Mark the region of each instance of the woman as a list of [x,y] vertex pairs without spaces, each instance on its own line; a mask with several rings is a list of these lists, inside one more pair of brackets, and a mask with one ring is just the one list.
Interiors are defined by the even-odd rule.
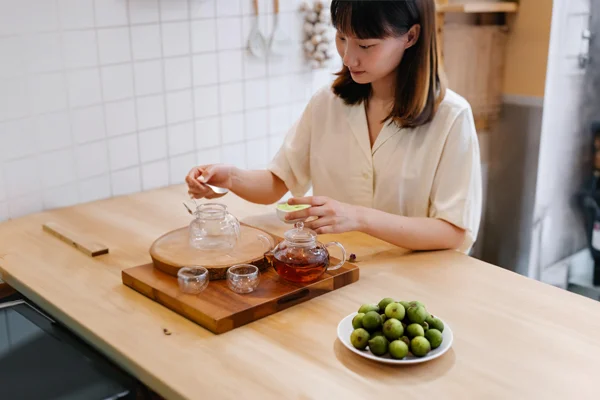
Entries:
[[[479,147],[470,105],[462,98],[445,87],[436,40],[434,0],[379,1],[333,1],[331,5],[332,22],[337,31],[336,44],[344,65],[332,87],[324,88],[313,96],[300,118],[288,133],[282,146],[266,170],[247,171],[221,164],[200,166],[192,169],[186,179],[190,195],[198,199],[210,192],[202,181],[226,188],[252,203],[273,204],[289,191],[295,196],[288,200],[288,204],[309,204],[313,207],[288,214],[290,219],[313,216],[317,218],[304,224],[320,234],[360,231],[406,249],[419,250],[454,249],[468,253],[477,236],[481,211],[481,177]],[[314,197],[303,197],[312,184]]]

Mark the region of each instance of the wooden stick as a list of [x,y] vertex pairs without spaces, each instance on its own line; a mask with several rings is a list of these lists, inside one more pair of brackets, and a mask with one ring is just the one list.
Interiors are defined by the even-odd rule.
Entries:
[[109,249],[103,245],[92,241],[83,235],[72,232],[54,222],[50,222],[43,224],[43,230],[49,233],[91,257],[95,257],[100,255],[109,253]]

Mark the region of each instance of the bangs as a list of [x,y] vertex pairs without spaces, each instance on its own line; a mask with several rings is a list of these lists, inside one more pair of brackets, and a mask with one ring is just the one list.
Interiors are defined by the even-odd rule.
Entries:
[[[333,26],[340,32],[346,35],[355,37],[359,39],[378,39],[403,35],[415,24],[418,16],[414,2],[410,0],[404,1],[346,1],[334,0],[331,5],[331,17]],[[406,15],[405,20],[399,21],[398,20],[390,21],[389,17],[400,15]],[[400,8],[406,12],[398,12]]]

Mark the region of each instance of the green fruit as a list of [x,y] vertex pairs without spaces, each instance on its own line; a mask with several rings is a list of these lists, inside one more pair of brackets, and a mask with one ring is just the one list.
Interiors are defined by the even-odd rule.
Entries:
[[443,341],[442,334],[439,330],[435,329],[429,329],[425,334],[425,338],[429,341],[432,349],[435,349],[439,347]]
[[428,323],[427,322],[423,322],[422,326],[423,326],[425,332],[427,332],[430,328]]
[[418,336],[424,336],[425,333],[423,327],[418,324],[414,323],[410,325],[406,328],[407,335],[411,339]]
[[386,306],[391,303],[395,302],[394,299],[390,298],[383,298],[378,304],[380,311],[385,310]]
[[444,324],[443,323],[439,318],[435,317],[431,314],[426,320],[426,321],[429,325],[430,329],[436,329],[441,332],[443,332],[444,328]]
[[388,319],[383,325],[383,332],[386,338],[391,341],[399,339],[404,333],[404,329],[400,321],[396,319]]
[[370,311],[375,311],[379,312],[379,306],[375,304],[364,304],[359,308],[358,313],[363,313],[365,314]]
[[421,306],[425,308],[426,308],[424,304],[419,301],[412,301],[410,302],[409,303],[409,307],[412,306]]
[[363,328],[371,332],[372,332],[380,328],[382,324],[381,317],[379,313],[375,311],[370,311],[366,313],[362,319],[362,322]]
[[401,340],[394,340],[396,341],[392,341],[389,345],[389,352],[392,358],[397,359],[402,359],[407,356],[409,349],[408,345],[403,341]]
[[403,306],[399,303],[390,303],[385,309],[385,313],[388,318],[394,318],[400,321],[405,317],[405,310]]
[[412,354],[418,357],[422,357],[427,355],[431,349],[431,346],[429,342],[425,337],[421,336],[416,336],[411,341],[410,349]]
[[358,313],[352,320],[352,325],[354,329],[357,329],[362,328],[362,318],[363,318],[365,314],[363,313]]
[[398,303],[402,304],[405,309],[405,310],[409,308],[410,306],[410,302],[405,301],[401,301]]
[[387,319],[386,315],[384,314],[380,314],[380,315],[382,319],[382,323],[384,323]]
[[369,339],[373,339],[374,337],[381,336],[385,337],[384,333],[381,331],[377,331],[371,334]]
[[368,343],[369,338],[369,334],[365,329],[361,328],[360,328],[353,331],[350,337],[351,342],[354,347],[360,350],[364,350],[366,347]]
[[369,349],[374,355],[381,356],[387,353],[388,349],[389,342],[388,341],[384,336],[378,336],[369,340],[368,343]]
[[423,324],[427,318],[428,314],[425,308],[421,306],[411,306],[407,311],[408,319],[409,319],[411,323]]
[[403,336],[399,339],[402,341],[408,346],[410,346],[410,340],[407,336]]

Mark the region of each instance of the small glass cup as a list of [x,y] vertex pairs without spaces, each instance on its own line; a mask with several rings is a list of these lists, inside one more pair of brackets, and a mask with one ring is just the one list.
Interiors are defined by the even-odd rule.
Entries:
[[249,264],[241,264],[230,267],[227,271],[227,283],[229,288],[233,291],[239,294],[246,294],[254,291],[258,285],[260,280],[260,274],[259,270],[256,266]]
[[178,282],[180,290],[184,293],[189,294],[199,294],[206,288],[209,282],[209,274],[207,268],[200,266],[181,267],[178,273]]

